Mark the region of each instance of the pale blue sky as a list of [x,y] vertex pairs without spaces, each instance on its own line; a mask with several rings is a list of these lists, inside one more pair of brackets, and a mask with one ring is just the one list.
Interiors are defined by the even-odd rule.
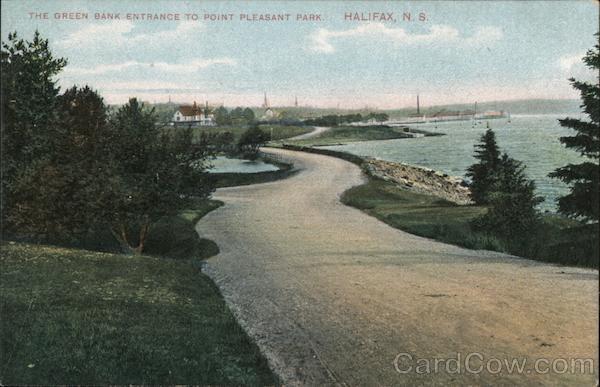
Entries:
[[[69,64],[59,77],[61,86],[88,84],[99,90],[108,102],[119,103],[134,95],[152,101],[166,101],[170,95],[173,101],[205,100],[228,105],[259,105],[266,90],[273,105],[290,105],[297,94],[300,103],[325,106],[394,108],[413,104],[417,92],[425,104],[500,100],[519,98],[578,98],[566,79],[571,75],[592,80],[593,76],[580,63],[580,57],[596,43],[593,35],[598,29],[598,1],[550,1],[530,2],[505,1],[368,2],[290,2],[130,1],[30,1],[2,1],[2,40],[6,39],[8,32],[16,30],[28,39],[36,28],[49,39],[54,54],[68,58]],[[119,13],[122,19],[129,13],[163,12],[199,14],[200,21],[94,21],[95,12]],[[393,12],[396,22],[363,22],[343,20],[346,12]],[[240,14],[290,13],[290,22],[240,21]],[[88,12],[89,20],[56,20],[54,12]],[[234,14],[234,21],[203,22],[204,13]],[[320,14],[322,21],[296,22],[298,13]],[[427,21],[402,21],[402,15],[407,11],[415,19],[420,11],[426,14]],[[28,12],[48,12],[49,20],[32,19]]]

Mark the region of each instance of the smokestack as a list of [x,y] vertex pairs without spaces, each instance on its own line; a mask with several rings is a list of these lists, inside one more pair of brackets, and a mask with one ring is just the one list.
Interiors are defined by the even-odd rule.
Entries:
[[417,94],[417,114],[420,114],[420,105],[419,98],[419,94]]

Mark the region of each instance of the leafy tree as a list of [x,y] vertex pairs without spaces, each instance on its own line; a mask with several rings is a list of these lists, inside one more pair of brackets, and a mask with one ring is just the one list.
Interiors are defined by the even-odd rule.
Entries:
[[365,119],[368,120],[373,119],[378,122],[384,122],[389,120],[389,115],[385,113],[378,113],[370,112]]
[[219,126],[230,125],[231,123],[231,119],[228,110],[223,106],[221,106],[215,110],[215,121]]
[[55,58],[49,48],[48,40],[43,39],[36,30],[32,41],[26,41],[19,38],[16,33],[9,33],[7,42],[2,42],[1,59],[1,115],[2,119],[0,136],[2,153],[1,174],[1,189],[0,208],[3,228],[21,220],[17,202],[25,193],[21,191],[26,185],[19,181],[25,174],[29,178],[40,173],[34,170],[48,162],[42,162],[50,153],[55,144],[56,103],[59,92],[55,77],[67,63],[64,58]]
[[113,148],[115,167],[115,179],[108,188],[114,198],[111,204],[109,222],[112,233],[125,251],[135,254],[142,253],[151,226],[162,217],[176,215],[194,199],[207,197],[212,190],[206,182],[204,160],[206,156],[206,147],[193,145],[193,131],[177,129],[171,132],[162,132],[155,128],[155,118],[153,110],[148,110],[133,97],[129,102],[117,111],[112,121],[117,135]]
[[244,109],[238,106],[239,107],[237,107],[229,112],[229,116],[233,121],[243,119],[244,117]]
[[500,151],[496,142],[495,134],[492,129],[488,129],[482,136],[479,144],[475,144],[475,153],[474,157],[480,161],[468,167],[466,176],[471,178],[471,183],[470,187],[471,193],[471,197],[476,204],[485,204],[489,202],[489,193],[491,192],[500,164]]
[[235,137],[233,133],[229,131],[219,132],[215,139],[216,145],[218,151],[227,152],[235,152]]
[[[600,87],[598,83],[580,82],[571,77],[570,81],[574,88],[580,91],[583,103],[582,107],[585,113],[589,116],[589,120],[567,118],[560,120],[561,126],[573,129],[577,132],[574,136],[563,137],[559,139],[566,147],[577,151],[588,160],[578,164],[569,164],[552,172],[550,176],[561,180],[570,185],[570,193],[558,199],[558,207],[560,212],[574,218],[580,218],[585,221],[598,222],[599,218],[600,187],[599,168],[598,161],[600,157]],[[597,73],[600,69],[600,44],[596,44],[595,49],[589,50],[584,58],[586,65]]]
[[250,108],[249,109],[248,107],[243,110],[243,116],[247,123],[253,122],[255,119],[255,115],[254,111]]
[[511,158],[506,154],[502,154],[493,184],[488,195],[489,205],[487,213],[477,219],[474,224],[476,228],[498,236],[516,249],[513,251],[521,251],[540,220],[540,216],[535,207],[545,199],[535,195],[535,183],[527,179],[524,172],[525,168],[521,162]]
[[242,134],[238,142],[238,147],[239,151],[243,153],[247,157],[253,158],[258,154],[259,147],[263,145],[270,140],[270,135],[259,128],[259,126],[255,124]]

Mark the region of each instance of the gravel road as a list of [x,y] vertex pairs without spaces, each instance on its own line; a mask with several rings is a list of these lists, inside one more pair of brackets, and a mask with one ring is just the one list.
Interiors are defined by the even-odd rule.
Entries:
[[289,140],[303,140],[312,138],[316,137],[330,129],[332,128],[328,127],[323,127],[315,126],[313,131],[293,137],[286,139]]
[[[339,159],[320,155],[274,149],[263,149],[274,156],[293,162],[300,172],[285,180],[257,185],[219,189],[214,196],[226,204],[204,217],[196,226],[200,236],[214,240],[221,249],[220,254],[208,260],[204,271],[213,278],[242,325],[256,341],[284,383],[292,385],[462,385],[466,384],[489,385],[594,385],[598,374],[598,271],[549,265],[490,252],[468,250],[419,237],[394,229],[372,217],[339,202],[339,194],[363,181],[359,167]],[[570,373],[571,359],[593,358],[595,374]],[[504,361],[527,361],[524,372],[509,372]],[[564,373],[553,372],[553,367],[562,372],[564,361],[555,359],[566,359],[569,370]],[[460,362],[443,361],[460,357]],[[533,366],[537,358],[538,362],[538,373]]]

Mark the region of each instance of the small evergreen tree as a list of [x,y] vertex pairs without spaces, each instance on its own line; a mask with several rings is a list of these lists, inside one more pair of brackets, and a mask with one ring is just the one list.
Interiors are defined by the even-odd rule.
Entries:
[[495,134],[492,129],[488,129],[482,136],[479,144],[475,144],[475,153],[474,157],[479,161],[468,168],[466,176],[472,179],[470,187],[472,200],[477,204],[485,204],[489,202],[489,194],[491,190],[500,165],[500,152],[496,141]]
[[[570,80],[574,88],[580,91],[583,103],[582,107],[585,113],[589,116],[589,120],[583,120],[571,118],[559,119],[561,126],[573,129],[577,132],[574,136],[562,137],[559,139],[566,147],[577,151],[588,160],[578,164],[569,164],[552,172],[550,176],[561,180],[569,184],[571,189],[570,193],[558,199],[558,207],[560,212],[569,216],[596,223],[599,219],[599,209],[600,175],[598,161],[600,157],[600,85],[585,82],[581,82],[571,78]],[[584,58],[586,65],[596,72],[600,71],[600,44],[596,44],[595,50],[589,50]]]
[[525,168],[521,162],[511,158],[507,154],[503,154],[501,158],[488,195],[489,207],[487,213],[475,220],[474,224],[475,228],[494,235],[503,240],[517,252],[523,251],[531,233],[539,223],[540,219],[539,213],[536,209],[537,204],[541,203],[544,199],[535,195],[535,183],[527,179],[524,172]]

